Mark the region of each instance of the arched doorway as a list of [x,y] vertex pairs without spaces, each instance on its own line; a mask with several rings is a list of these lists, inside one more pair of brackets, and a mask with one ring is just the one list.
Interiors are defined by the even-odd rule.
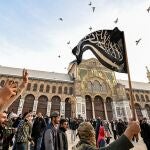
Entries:
[[68,97],[67,99],[66,97],[65,104],[65,117],[67,118],[71,118],[71,102]]
[[18,110],[21,97],[20,95],[10,106],[8,109],[8,112],[13,112],[17,114]]
[[23,107],[22,114],[26,113],[24,112],[29,112],[33,110],[33,106],[35,98],[34,95],[30,94],[28,94],[25,98],[24,104]]
[[139,120],[141,120],[143,117],[141,110],[141,106],[140,105],[136,103],[135,106],[136,111],[138,119]]
[[85,96],[86,106],[86,118],[88,119],[92,119],[93,118],[92,107],[92,100],[90,96],[88,95]]
[[60,114],[60,104],[61,100],[59,96],[53,96],[51,102],[51,112],[56,111],[58,111]]
[[40,112],[44,115],[42,116],[45,116],[47,112],[47,104],[48,100],[47,96],[43,95],[38,98],[37,112],[37,113]]
[[147,103],[145,106],[145,108],[147,111],[147,113],[150,120],[150,107]]
[[108,119],[110,122],[113,118],[112,104],[111,106],[112,99],[110,97],[107,97],[106,100],[106,107]]
[[102,117],[100,118],[105,119],[105,117],[104,106],[102,97],[98,96],[95,96],[94,101],[95,117],[95,118]]

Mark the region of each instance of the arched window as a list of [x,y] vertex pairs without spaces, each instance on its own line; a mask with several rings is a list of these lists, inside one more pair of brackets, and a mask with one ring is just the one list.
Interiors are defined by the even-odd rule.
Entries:
[[71,86],[69,89],[69,94],[72,95],[73,93],[73,88]]
[[34,84],[33,89],[33,91],[37,91],[37,84]]
[[66,87],[64,87],[64,94],[67,94],[68,88]]
[[47,107],[48,97],[44,95],[41,95],[38,99],[37,111],[35,112],[39,113],[40,112],[45,116],[47,111]]
[[31,87],[31,83],[28,83],[27,87],[27,91],[30,91]]
[[135,96],[137,101],[140,101],[140,99],[137,93]]
[[41,84],[40,86],[40,90],[38,91],[43,92],[44,88],[44,84]]
[[46,91],[48,94],[50,90],[50,86],[48,84],[46,87]]
[[62,94],[62,86],[59,86],[58,91],[59,94]]
[[24,114],[26,112],[31,112],[33,109],[34,102],[35,98],[34,95],[30,94],[26,96],[25,99],[23,107],[22,114]]
[[143,95],[141,95],[141,100],[144,101],[145,101],[145,99]]
[[130,97],[129,93],[126,93],[127,99],[130,100]]
[[53,86],[52,89],[52,93],[56,93],[56,86]]
[[1,87],[3,87],[5,83],[5,80],[2,80],[0,84]]
[[94,81],[93,86],[93,92],[96,91],[94,92],[98,92],[102,91],[102,87],[99,82],[100,81]]
[[146,102],[149,102],[149,96],[147,95],[145,95]]

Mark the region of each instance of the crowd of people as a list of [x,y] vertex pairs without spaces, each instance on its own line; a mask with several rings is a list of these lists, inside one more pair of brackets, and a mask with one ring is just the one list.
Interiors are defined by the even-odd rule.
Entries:
[[[150,126],[145,117],[139,122],[135,121],[131,121],[113,120],[109,123],[109,122],[100,118],[88,121],[83,119],[71,118],[67,119],[60,116],[59,112],[56,111],[52,112],[50,116],[43,116],[39,111],[38,114],[34,114],[31,112],[27,112],[18,116],[12,112],[4,112],[24,90],[28,82],[28,74],[26,70],[23,70],[23,78],[22,82],[20,86],[16,85],[14,81],[7,81],[4,87],[0,88],[0,150],[9,150],[10,148],[13,150],[65,150],[69,150],[68,141],[66,132],[68,128],[71,130],[71,142],[74,143],[78,135],[79,139],[78,143],[72,147],[72,150],[128,150],[134,146],[133,144],[134,138],[137,143],[138,141],[138,134],[141,130],[141,136],[143,140],[146,145],[148,150],[150,150]],[[113,138],[115,142],[109,142]]]

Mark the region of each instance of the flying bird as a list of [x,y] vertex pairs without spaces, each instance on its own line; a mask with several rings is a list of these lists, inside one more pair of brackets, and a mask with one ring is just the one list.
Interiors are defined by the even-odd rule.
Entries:
[[91,6],[92,4],[92,2],[91,2],[87,5]]
[[116,23],[118,22],[118,18],[113,22]]
[[94,14],[94,12],[96,7],[92,7],[92,10]]
[[58,55],[58,59],[59,58],[62,56]]
[[70,42],[70,41],[68,41],[67,43],[69,46]]
[[59,18],[60,21],[63,21],[63,18]]
[[150,5],[147,10],[149,14],[150,9]]
[[91,25],[89,28],[90,32],[92,29]]
[[137,46],[141,40],[141,38],[135,41]]

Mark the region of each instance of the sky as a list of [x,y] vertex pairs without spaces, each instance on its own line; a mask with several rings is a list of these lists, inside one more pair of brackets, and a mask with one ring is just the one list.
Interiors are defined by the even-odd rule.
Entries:
[[[68,64],[75,59],[75,58],[71,51],[74,46],[76,46],[81,39],[88,34],[93,31],[107,29],[112,29],[117,26],[120,30],[125,32],[126,45],[127,49],[131,80],[143,82],[148,82],[145,65],[150,69],[150,37],[150,12],[148,13],[147,9],[150,5],[150,1],[148,0],[91,0],[92,4],[93,5],[89,6],[90,0],[2,0],[0,2],[0,65],[19,68],[23,68],[53,72],[67,73]],[[87,59],[95,56],[90,51],[86,51],[83,55],[83,59]],[[127,79],[127,74],[116,73],[117,79]],[[137,46],[135,41],[141,38],[141,40]],[[96,7],[93,14],[92,7]],[[118,18],[118,21],[115,25],[114,21]],[[92,31],[88,30],[91,25]],[[70,41],[70,45],[66,43]],[[59,20],[61,17],[63,21]]]

